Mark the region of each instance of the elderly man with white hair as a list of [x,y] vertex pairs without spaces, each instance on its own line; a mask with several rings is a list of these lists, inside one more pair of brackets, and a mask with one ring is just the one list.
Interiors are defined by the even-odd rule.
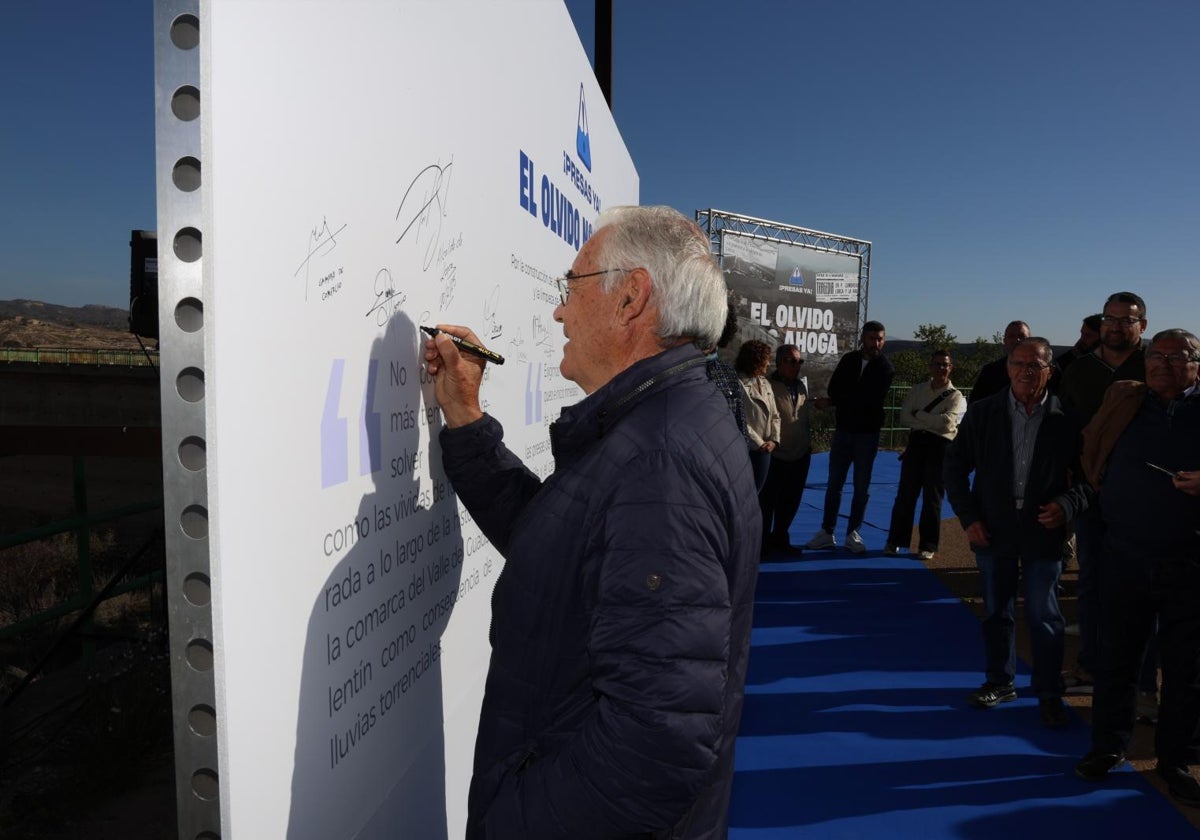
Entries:
[[561,304],[553,312],[567,339],[561,373],[582,387],[587,398],[563,411],[550,430],[556,470],[542,482],[503,444],[501,424],[480,409],[479,393],[484,360],[458,352],[449,335],[479,343],[469,328],[438,324],[444,334],[426,343],[425,356],[447,424],[440,437],[446,471],[459,497],[506,561],[493,596],[492,649],[468,803],[468,838],[607,837],[722,838],[726,834],[734,745],[742,707],[761,526],[747,449],[724,399],[706,376],[704,350],[716,344],[727,314],[725,283],[699,227],[669,207],[608,209],[560,282]]

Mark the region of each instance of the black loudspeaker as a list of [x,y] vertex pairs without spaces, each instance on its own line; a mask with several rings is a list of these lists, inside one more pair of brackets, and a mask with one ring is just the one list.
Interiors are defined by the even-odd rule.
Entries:
[[132,230],[130,239],[131,257],[129,320],[130,332],[140,336],[157,339],[159,335],[158,310],[158,278],[157,235],[155,231]]

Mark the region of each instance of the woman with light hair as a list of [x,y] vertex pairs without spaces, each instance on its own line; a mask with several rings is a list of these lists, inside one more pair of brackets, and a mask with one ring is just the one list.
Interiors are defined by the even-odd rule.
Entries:
[[771,452],[777,447],[781,433],[781,418],[770,383],[765,377],[772,355],[771,347],[762,341],[752,340],[743,343],[739,349],[735,364],[742,390],[742,399],[749,442],[749,450],[757,491],[761,492],[770,466]]

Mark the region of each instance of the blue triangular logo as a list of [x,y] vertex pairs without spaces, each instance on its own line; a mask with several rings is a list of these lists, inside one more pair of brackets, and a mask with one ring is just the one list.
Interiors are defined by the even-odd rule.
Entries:
[[591,172],[590,142],[583,83],[580,87],[576,147],[578,157],[586,169]]

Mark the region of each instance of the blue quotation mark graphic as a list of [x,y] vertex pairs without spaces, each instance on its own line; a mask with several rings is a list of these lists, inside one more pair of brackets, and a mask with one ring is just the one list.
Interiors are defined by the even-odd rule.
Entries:
[[[333,359],[320,427],[321,456],[321,488],[328,488],[346,482],[349,476],[349,422],[338,414],[345,372],[345,359]],[[377,359],[370,359],[367,379],[358,426],[359,436],[359,475],[366,475],[379,470],[381,465],[381,438],[382,430],[381,413],[375,410],[376,383],[379,364]]]
[[527,369],[527,379],[525,397],[525,426],[541,423],[543,414],[542,397],[542,385],[543,363],[537,364],[536,379],[534,375],[534,366],[531,362]]

